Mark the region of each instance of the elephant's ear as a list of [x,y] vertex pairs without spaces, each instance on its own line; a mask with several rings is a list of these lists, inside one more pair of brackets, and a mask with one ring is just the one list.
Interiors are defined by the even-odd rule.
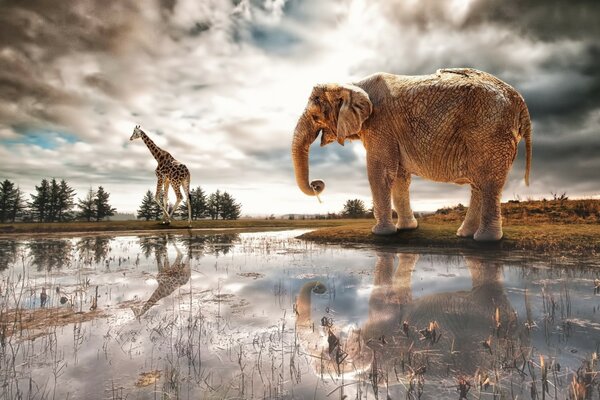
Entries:
[[372,111],[372,104],[367,93],[362,89],[353,85],[343,85],[341,93],[342,104],[338,115],[337,132],[337,140],[342,146],[347,137],[357,134],[361,129],[363,123],[370,115]]

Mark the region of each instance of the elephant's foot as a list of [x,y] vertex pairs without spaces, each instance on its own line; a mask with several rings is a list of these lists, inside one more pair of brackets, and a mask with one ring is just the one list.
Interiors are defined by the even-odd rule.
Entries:
[[475,233],[473,237],[475,241],[486,242],[497,241],[501,239],[503,235],[502,228],[500,227],[496,228],[488,227],[487,229],[483,229],[480,227]]
[[396,226],[397,230],[412,230],[417,228],[418,227],[418,223],[415,217],[411,216],[412,217],[402,218],[398,218],[398,220]]
[[476,232],[477,232],[478,228],[478,224],[468,224],[464,221],[459,228],[456,233],[457,236],[466,238],[473,237]]
[[375,225],[372,229],[372,233],[376,235],[389,235],[393,234],[397,232],[396,226],[393,223],[389,222],[382,223],[380,222]]

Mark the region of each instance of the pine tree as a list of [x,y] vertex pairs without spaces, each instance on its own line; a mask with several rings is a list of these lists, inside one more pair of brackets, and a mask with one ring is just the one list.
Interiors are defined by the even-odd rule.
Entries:
[[235,220],[239,218],[241,214],[241,205],[235,202],[235,200],[228,192],[224,192],[221,197],[221,207],[220,214],[223,219],[231,220]]
[[218,190],[209,196],[208,203],[208,213],[212,220],[218,219],[221,213],[222,203],[222,193]]
[[0,183],[0,222],[4,223],[5,222],[10,219],[10,214],[15,200],[16,190],[13,183],[7,179]]
[[141,219],[145,219],[146,221],[153,220],[159,220],[162,215],[162,211],[157,203],[155,202],[153,193],[149,189],[145,195],[139,208],[137,212],[137,218]]
[[14,192],[13,202],[9,211],[9,217],[8,217],[11,222],[15,222],[16,218],[22,218],[24,213],[25,207],[25,202],[22,191],[18,187]]
[[63,178],[59,183],[58,198],[56,202],[57,206],[57,221],[67,221],[72,219],[72,210],[74,206],[75,190],[71,187],[68,184]]
[[[206,196],[204,192],[199,185],[198,187],[190,191],[191,203],[191,216],[193,220],[201,219],[208,215],[208,205]],[[187,198],[179,207],[178,212],[180,216],[187,218],[188,209],[187,208]]]
[[342,215],[347,218],[360,218],[365,217],[367,212],[363,201],[359,199],[350,199],[352,200],[347,200],[342,211]]
[[111,207],[108,201],[110,194],[104,190],[103,186],[99,186],[94,199],[95,217],[96,221],[100,221],[107,217],[113,216],[116,210],[116,209]]
[[95,193],[91,187],[84,199],[78,199],[77,207],[81,210],[78,214],[79,218],[87,220],[88,222],[95,218],[96,214]]
[[48,204],[48,208],[45,220],[48,222],[55,222],[58,218],[59,211],[60,187],[58,183],[55,178],[52,178],[50,182],[50,194]]
[[33,219],[36,219],[40,222],[46,221],[49,208],[50,198],[50,185],[47,179],[42,179],[42,180],[39,186],[35,186],[36,194],[30,194],[31,200],[29,205]]

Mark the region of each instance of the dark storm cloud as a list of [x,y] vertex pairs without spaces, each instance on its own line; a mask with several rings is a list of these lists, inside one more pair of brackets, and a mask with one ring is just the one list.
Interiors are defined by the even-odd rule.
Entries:
[[[596,172],[600,164],[600,140],[597,114],[600,108],[600,48],[598,42],[600,31],[598,20],[600,13],[600,1],[544,1],[538,0],[523,2],[519,1],[481,0],[474,3],[464,24],[468,27],[489,23],[512,28],[532,40],[559,47],[561,42],[572,42],[580,51],[564,54],[556,52],[547,57],[540,65],[540,70],[520,80],[536,81],[536,74],[546,74],[555,78],[522,91],[527,102],[536,127],[535,136],[541,139],[535,141],[535,171],[545,171],[536,175],[558,190],[570,190],[592,193],[600,188]],[[592,120],[592,128],[583,132],[585,124]]]
[[[411,4],[401,1],[382,1],[378,3],[387,24],[374,36],[370,38],[373,47],[379,49],[398,48],[396,52],[384,52],[355,66],[356,74],[365,75],[379,70],[402,74],[425,74],[434,72],[437,68],[468,66],[491,72],[515,87],[526,99],[533,121],[533,152],[532,191],[547,194],[549,186],[561,187],[578,193],[597,194],[600,187],[594,171],[600,163],[600,143],[595,138],[600,136],[598,116],[600,112],[600,26],[597,19],[600,14],[600,2],[594,1],[526,1],[474,0],[464,9],[459,8],[467,2],[442,2],[426,0]],[[523,189],[522,182],[524,159],[521,148],[506,190],[518,192]]]
[[[383,1],[384,16],[399,29],[395,33],[399,40],[409,29],[415,29],[420,33],[412,39],[414,46],[419,47],[430,36],[440,32],[447,32],[449,36],[459,34],[464,36],[463,43],[446,42],[452,48],[444,48],[444,38],[438,41],[435,53],[411,59],[409,63],[388,61],[386,66],[394,72],[402,74],[423,74],[445,66],[473,66],[495,74],[517,87],[524,86],[520,90],[526,99],[533,117],[537,119],[548,118],[569,118],[575,122],[588,112],[600,106],[600,46],[598,42],[600,31],[598,20],[600,13],[600,1],[532,1],[474,0],[462,16],[456,8],[460,3],[425,0],[412,5],[401,1]],[[505,36],[505,42],[520,38],[530,41],[532,45],[539,43],[546,44],[550,53],[541,62],[538,70],[524,72],[526,60],[511,60],[499,49],[495,52],[485,48],[470,48],[468,40],[481,35],[483,29],[498,28],[498,36]],[[571,41],[573,50],[564,53],[566,41]]]
[[550,41],[566,39],[584,39],[597,38],[600,33],[600,24],[598,24],[598,15],[600,15],[600,3],[595,0],[581,0],[559,1],[534,0],[526,1],[479,0],[474,2],[465,21],[465,26],[488,23],[499,23],[513,27],[523,34],[531,35],[537,39],[545,41]]
[[[123,46],[130,43],[130,37],[135,31],[136,22],[140,11],[135,1],[108,1],[100,3],[89,1],[41,1],[4,1],[1,6],[0,19],[0,114],[3,124],[46,123],[60,124],[66,122],[61,114],[53,112],[53,107],[63,104],[71,105],[82,100],[80,95],[74,91],[69,91],[64,88],[64,78],[57,64],[62,58],[77,52],[102,52],[115,55],[127,49]],[[90,84],[100,84],[99,79],[91,79]],[[106,82],[103,87],[108,90]]]

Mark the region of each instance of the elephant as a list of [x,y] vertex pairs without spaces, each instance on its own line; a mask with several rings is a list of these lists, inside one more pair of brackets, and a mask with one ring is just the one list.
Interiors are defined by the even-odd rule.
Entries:
[[[308,195],[319,195],[326,187],[322,180],[309,181],[308,159],[310,146],[321,132],[321,147],[333,142],[344,145],[345,140],[361,140],[366,150],[368,180],[371,188],[376,224],[372,229],[373,234],[382,235],[394,234],[399,230],[416,229],[418,225],[411,208],[408,191],[412,175],[435,181],[471,185],[470,205],[465,218],[456,235],[462,237],[472,237],[477,241],[496,241],[502,238],[501,195],[509,170],[516,156],[518,143],[524,137],[526,148],[525,182],[528,186],[531,161],[531,123],[528,109],[522,96],[512,87],[490,74],[470,68],[439,69],[435,74],[418,76],[405,76],[386,73],[376,73],[352,84],[319,84],[313,88],[308,103],[295,128],[291,150],[296,182],[301,191]],[[399,217],[396,224],[392,222],[392,204]]]
[[[296,299],[296,329],[301,344],[314,361],[314,371],[323,376],[338,374],[356,378],[368,376],[373,383],[374,391],[381,382],[374,378],[404,371],[410,380],[417,378],[434,382],[447,377],[473,382],[470,377],[478,377],[481,383],[499,368],[505,371],[521,369],[524,360],[529,358],[529,335],[525,324],[520,324],[505,292],[501,279],[502,267],[497,262],[473,256],[465,256],[465,262],[471,276],[472,290],[441,293],[414,298],[411,288],[411,277],[419,256],[415,254],[377,251],[373,287],[370,295],[368,317],[362,327],[339,326],[325,315],[320,323],[314,323],[311,300],[313,293],[324,294],[328,288],[320,281],[309,281],[302,286]],[[393,263],[396,257],[399,261],[396,270]]]

